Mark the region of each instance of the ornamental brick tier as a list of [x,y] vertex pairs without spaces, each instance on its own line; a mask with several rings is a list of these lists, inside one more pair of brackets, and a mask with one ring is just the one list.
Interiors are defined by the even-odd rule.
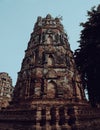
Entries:
[[9,126],[9,130],[67,130],[95,130],[100,130],[100,112],[98,108],[93,110],[87,101],[85,97],[84,91],[82,86],[81,77],[79,73],[76,68],[73,53],[70,48],[67,35],[65,32],[60,18],[54,18],[49,14],[44,18],[38,16],[37,21],[35,24],[34,30],[31,34],[30,40],[28,44],[27,50],[25,52],[25,56],[22,62],[21,70],[18,74],[17,82],[15,87],[12,101],[7,108],[0,111],[0,119],[3,123],[0,123],[0,127],[2,130],[6,130]]

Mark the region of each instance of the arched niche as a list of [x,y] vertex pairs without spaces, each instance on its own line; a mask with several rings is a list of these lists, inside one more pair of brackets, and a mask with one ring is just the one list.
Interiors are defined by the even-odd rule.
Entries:
[[52,38],[50,35],[47,37],[47,44],[52,44],[53,39]]
[[36,82],[34,86],[34,93],[36,97],[40,97],[41,93],[41,83],[40,82]]
[[50,98],[55,98],[56,94],[56,83],[54,81],[50,81],[49,83],[48,81],[47,88],[47,97]]
[[48,55],[47,64],[48,66],[52,66],[54,63],[54,59],[52,55],[50,55],[52,54]]

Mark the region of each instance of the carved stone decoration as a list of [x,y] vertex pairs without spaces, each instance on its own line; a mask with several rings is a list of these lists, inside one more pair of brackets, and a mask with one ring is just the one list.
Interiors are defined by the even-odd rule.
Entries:
[[[61,18],[53,18],[49,13],[45,18],[39,17],[38,18],[33,31],[27,48],[25,52],[25,56],[22,62],[21,70],[18,74],[18,77],[14,91],[13,97],[12,101],[8,107],[0,112],[0,130],[6,129],[13,130],[70,130],[91,130],[100,130],[100,113],[98,109],[95,111],[91,108],[87,101],[86,101],[83,88],[82,89],[81,77],[75,66],[74,58],[68,42],[67,34],[65,34],[63,26],[61,23]],[[94,129],[94,123],[96,127]],[[98,119],[95,118],[98,117]]]

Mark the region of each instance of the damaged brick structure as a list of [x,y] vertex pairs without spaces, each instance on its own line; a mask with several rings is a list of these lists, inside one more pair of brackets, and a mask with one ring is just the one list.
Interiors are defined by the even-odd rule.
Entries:
[[9,77],[8,73],[2,72],[0,74],[0,110],[2,108],[6,108],[9,104],[9,103],[11,100],[12,95],[13,91],[12,80],[10,76]]
[[[71,50],[68,41],[67,35],[64,31],[63,25],[61,23],[60,18],[54,18],[49,14],[44,18],[38,17],[35,25],[34,30],[31,34],[31,37],[26,51],[25,52],[25,56],[22,62],[21,71],[18,73],[18,77],[14,92],[14,95],[9,107],[1,111],[0,112],[0,120],[6,122],[8,127],[9,122],[13,121],[12,126],[10,124],[11,130],[16,128],[17,130],[21,129],[22,130],[52,130],[93,130],[95,124],[95,130],[99,130],[100,128],[99,123],[100,125],[100,114],[99,109],[93,110],[86,100],[84,92],[82,86],[80,75],[76,69],[72,51]],[[0,128],[4,130],[3,124],[1,124]],[[19,124],[17,127],[17,122]],[[22,125],[24,122],[24,126]]]

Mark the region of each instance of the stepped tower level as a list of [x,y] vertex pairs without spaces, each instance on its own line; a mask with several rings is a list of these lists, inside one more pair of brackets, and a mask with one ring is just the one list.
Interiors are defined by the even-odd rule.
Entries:
[[22,62],[22,65],[21,70],[18,74],[18,78],[17,83],[15,88],[13,101],[19,104],[23,104],[28,103],[32,108],[34,105],[34,103],[44,104],[48,103],[48,105],[59,103],[59,101],[68,103],[85,99],[83,90],[82,89],[81,81],[77,71],[76,70],[72,51],[70,50],[70,46],[68,42],[67,34],[64,31],[63,25],[61,23],[59,18],[54,18],[49,14],[45,17],[47,18],[38,17],[35,25],[34,30],[31,35],[30,41],[29,41],[27,49],[25,52],[25,56]]

